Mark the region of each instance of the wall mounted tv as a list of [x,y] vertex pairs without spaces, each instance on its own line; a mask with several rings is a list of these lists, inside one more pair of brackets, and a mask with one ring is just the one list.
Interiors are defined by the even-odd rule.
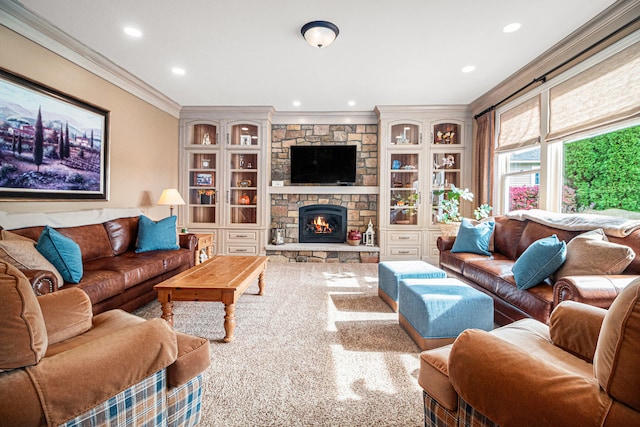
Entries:
[[356,145],[335,145],[303,146],[290,146],[291,168],[291,184],[298,184],[353,185],[356,181]]

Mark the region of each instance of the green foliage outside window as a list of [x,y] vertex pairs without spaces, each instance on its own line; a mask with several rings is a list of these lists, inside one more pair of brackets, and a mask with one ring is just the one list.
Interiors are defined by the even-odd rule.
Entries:
[[564,150],[564,173],[563,212],[579,212],[589,209],[597,210],[614,209],[623,209],[629,211],[640,211],[640,126],[635,126],[595,137],[566,144]]

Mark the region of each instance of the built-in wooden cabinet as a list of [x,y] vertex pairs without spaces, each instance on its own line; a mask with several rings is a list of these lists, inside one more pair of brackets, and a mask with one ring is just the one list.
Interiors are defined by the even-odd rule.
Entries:
[[270,138],[272,107],[187,107],[182,110],[180,120],[180,185],[186,204],[180,208],[180,223],[193,232],[207,232],[216,231],[216,253],[224,255],[243,254],[265,254],[269,203],[266,190],[269,156],[267,152]]
[[456,107],[416,107],[380,106],[375,108],[379,118],[380,210],[380,260],[407,259],[421,259],[435,264],[439,263],[436,239],[440,234],[437,222],[439,198],[445,197],[442,192],[450,188],[451,184],[460,187],[470,187],[470,129],[471,119],[469,109]]

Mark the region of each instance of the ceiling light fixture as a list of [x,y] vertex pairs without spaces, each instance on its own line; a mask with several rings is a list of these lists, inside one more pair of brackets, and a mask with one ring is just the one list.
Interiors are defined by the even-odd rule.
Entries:
[[296,100],[292,102],[293,106],[297,107],[301,106],[301,102]]
[[310,45],[314,47],[321,48],[329,46],[335,40],[339,33],[338,27],[333,23],[326,21],[313,21],[304,25],[301,29],[301,34]]
[[521,28],[521,24],[519,23],[512,23],[507,25],[503,28],[503,32],[508,33],[514,32],[520,29]]
[[172,72],[177,75],[185,75],[186,73],[185,69],[177,67],[173,67],[175,68],[172,68]]
[[136,28],[132,27],[125,27],[124,30],[124,32],[130,36],[138,38],[142,36],[143,35],[142,31]]
[[462,68],[462,72],[467,73],[474,71],[476,67],[472,65],[470,65]]

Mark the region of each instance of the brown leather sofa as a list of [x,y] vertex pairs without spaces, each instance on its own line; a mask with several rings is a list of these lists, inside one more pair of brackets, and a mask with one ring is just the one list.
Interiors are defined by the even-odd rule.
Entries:
[[420,353],[419,383],[423,390],[425,413],[425,426],[538,426],[640,426],[640,279],[624,289],[607,310],[571,301],[563,302],[554,309],[548,326],[533,319],[524,319],[489,332],[471,329],[463,332],[453,344]]
[[[440,267],[451,277],[455,277],[494,298],[494,321],[500,326],[525,318],[533,318],[547,324],[553,308],[563,301],[572,300],[607,309],[623,288],[640,275],[640,256],[636,257],[621,275],[587,275],[560,277],[553,280],[549,278],[542,283],[526,290],[518,289],[511,270],[516,260],[534,241],[556,234],[559,240],[569,241],[585,231],[569,231],[530,220],[519,220],[497,215],[495,219],[494,248],[490,256],[467,253],[451,253],[455,237],[442,236],[437,239]],[[640,228],[625,237],[617,237],[607,236],[609,241],[630,247],[636,254],[640,254]],[[605,225],[607,216],[602,219]]]
[[[62,289],[78,287],[87,293],[93,306],[93,313],[97,314],[117,307],[130,312],[158,297],[152,286],[189,268],[194,265],[197,236],[189,234],[179,236],[180,249],[135,253],[139,216],[114,219],[97,224],[54,229],[75,241],[80,247],[82,253],[83,273],[81,281],[77,284],[65,283]],[[44,294],[58,289],[56,277],[44,271],[23,271],[31,281],[37,293]],[[37,226],[10,230],[11,232],[37,241],[44,227]]]
[[14,426],[57,426],[70,421],[70,425],[195,425],[199,422],[202,393],[202,372],[210,365],[209,340],[175,332],[163,319],[146,320],[120,310],[111,310],[94,316],[88,295],[75,287],[36,297],[26,277],[14,266],[0,261],[0,420],[0,424]]

